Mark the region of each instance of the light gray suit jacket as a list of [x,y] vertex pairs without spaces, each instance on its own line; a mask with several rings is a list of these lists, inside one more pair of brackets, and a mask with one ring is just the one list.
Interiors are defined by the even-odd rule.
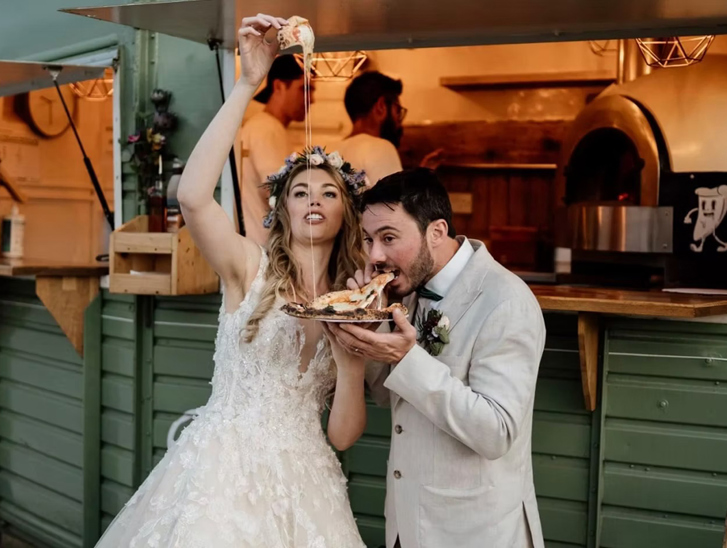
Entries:
[[[392,548],[398,535],[403,548],[543,548],[544,544],[533,484],[531,448],[533,405],[537,375],[545,339],[545,325],[539,304],[526,284],[495,261],[481,242],[470,240],[476,251],[438,308],[450,321],[450,342],[436,358],[417,345],[395,367],[373,363],[366,370],[372,397],[381,405],[391,404],[393,428],[387,475],[386,514],[386,547]],[[404,299],[412,318],[416,317],[416,294]]]

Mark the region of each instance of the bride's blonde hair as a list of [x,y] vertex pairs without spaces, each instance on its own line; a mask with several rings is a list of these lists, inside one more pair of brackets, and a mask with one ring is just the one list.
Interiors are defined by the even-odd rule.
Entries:
[[[286,297],[295,294],[305,294],[300,276],[301,270],[292,253],[292,238],[291,223],[287,208],[288,197],[291,183],[297,175],[308,168],[305,164],[294,166],[288,175],[276,204],[275,213],[270,230],[267,245],[267,250],[269,261],[264,275],[265,283],[259,302],[247,322],[244,338],[245,342],[251,342],[258,333],[261,321],[272,308],[278,296]],[[360,214],[340,172],[326,163],[311,168],[326,172],[332,177],[338,186],[344,208],[342,225],[335,239],[332,253],[328,266],[328,277],[333,283],[332,290],[344,289],[348,278],[353,276],[356,270],[363,268],[365,261]]]

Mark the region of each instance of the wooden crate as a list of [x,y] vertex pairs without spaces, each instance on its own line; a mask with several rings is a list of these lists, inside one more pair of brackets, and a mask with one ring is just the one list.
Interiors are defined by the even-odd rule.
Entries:
[[117,293],[153,295],[188,295],[213,293],[219,291],[219,278],[204,258],[193,241],[186,226],[175,233],[148,233],[148,216],[138,216],[112,233],[110,241],[110,276],[109,289],[111,293]]

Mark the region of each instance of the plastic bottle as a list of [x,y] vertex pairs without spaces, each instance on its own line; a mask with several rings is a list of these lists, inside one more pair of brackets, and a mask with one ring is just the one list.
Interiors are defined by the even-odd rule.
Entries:
[[22,258],[24,253],[24,235],[25,219],[24,215],[20,214],[17,204],[13,204],[12,210],[10,215],[4,217],[2,221],[2,228],[1,232],[2,244],[0,248],[4,257],[11,258]]

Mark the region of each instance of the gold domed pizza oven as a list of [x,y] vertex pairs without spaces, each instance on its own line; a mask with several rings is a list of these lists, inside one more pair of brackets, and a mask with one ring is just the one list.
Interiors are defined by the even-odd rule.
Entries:
[[[717,274],[727,262],[727,123],[727,56],[709,55],[700,64],[678,69],[662,69],[609,87],[587,106],[574,121],[564,142],[555,185],[557,210],[556,241],[558,246],[572,249],[572,278],[639,285],[656,282],[668,285],[693,285],[699,280],[711,287],[727,287],[727,277]],[[633,51],[625,55],[632,60],[620,73],[646,72],[648,67],[634,63]]]

